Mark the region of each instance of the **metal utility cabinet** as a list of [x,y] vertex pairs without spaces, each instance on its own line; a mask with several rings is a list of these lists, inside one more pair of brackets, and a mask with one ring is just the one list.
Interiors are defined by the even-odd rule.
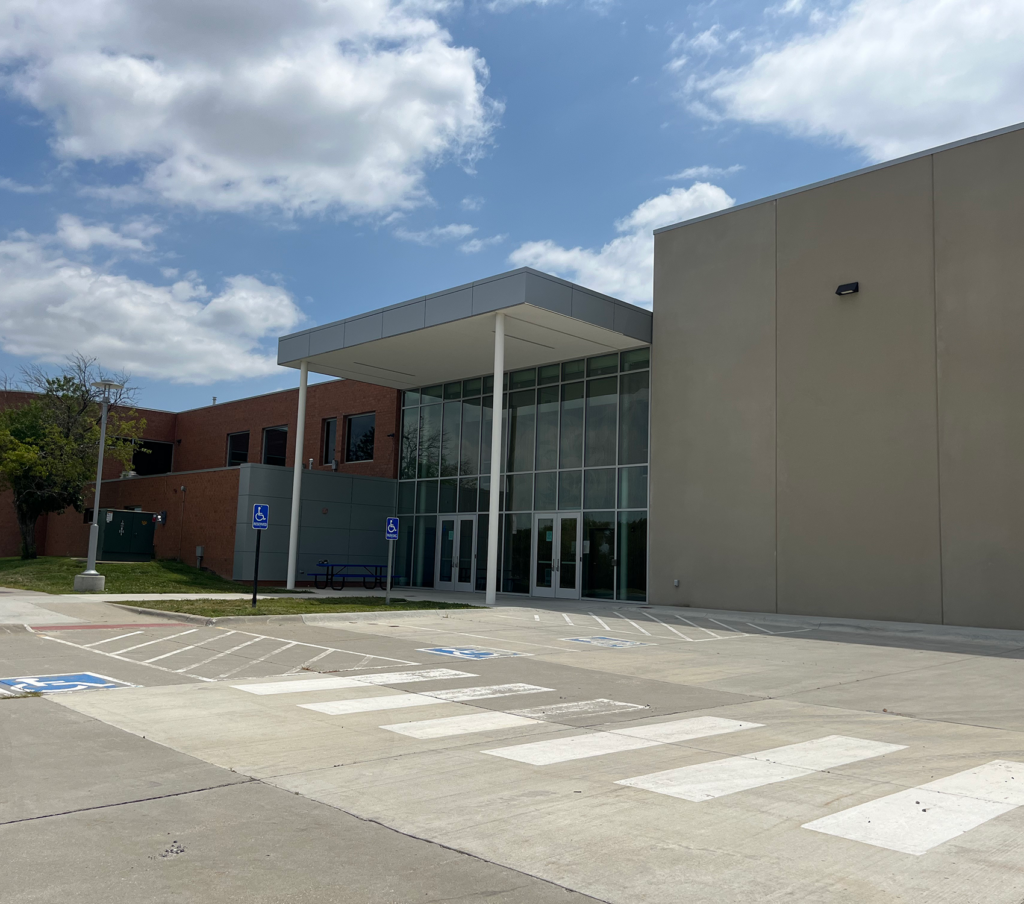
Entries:
[[150,561],[154,555],[155,513],[130,510],[99,509],[99,559],[106,561]]

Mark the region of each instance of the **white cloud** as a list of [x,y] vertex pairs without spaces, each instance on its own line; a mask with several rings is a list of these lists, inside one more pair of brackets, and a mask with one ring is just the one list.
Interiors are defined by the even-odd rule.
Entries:
[[52,186],[47,185],[43,186],[33,186],[20,183],[7,177],[0,177],[0,190],[9,191],[15,193],[29,194],[44,193],[52,191]]
[[152,246],[145,241],[161,231],[160,227],[142,220],[129,222],[118,231],[108,224],[98,224],[88,225],[75,215],[65,214],[58,218],[56,239],[62,244],[74,250],[83,251],[95,246],[130,251],[150,251]]
[[471,211],[479,211],[484,206],[485,200],[483,197],[477,196],[467,196],[461,200],[461,206],[464,210]]
[[703,165],[686,168],[678,173],[671,175],[665,178],[673,181],[677,180],[706,179],[726,175],[731,175],[744,169],[743,165],[735,164],[728,167],[717,167],[709,165]]
[[469,254],[478,253],[487,248],[503,243],[507,238],[507,234],[501,234],[485,238],[474,238],[462,244],[459,249],[463,252]]
[[560,0],[490,0],[485,5],[491,12],[506,12],[516,8],[529,5],[542,6],[560,2]]
[[214,295],[194,276],[163,286],[104,271],[85,260],[72,259],[55,249],[53,237],[18,232],[0,244],[0,346],[5,352],[46,363],[59,362],[75,351],[97,358],[105,368],[181,383],[204,384],[219,380],[261,376],[277,372],[276,356],[263,345],[297,326],[303,316],[286,290],[243,274],[227,278],[219,294]]
[[689,189],[677,188],[646,201],[625,217],[616,222],[615,228],[621,234],[597,250],[578,247],[567,249],[550,240],[527,242],[511,253],[509,261],[516,266],[528,266],[552,272],[585,286],[630,302],[650,307],[652,298],[654,229],[732,206],[736,202],[720,187],[704,182],[696,182]]
[[[694,111],[750,122],[781,125],[797,135],[830,137],[863,150],[870,159],[884,160],[1024,120],[1024,5],[1018,0],[856,0],[837,16],[819,17],[826,24],[817,32],[799,35],[782,46],[760,52],[748,66],[720,72],[691,84]],[[796,12],[800,4],[786,4]]]
[[451,224],[441,227],[437,226],[421,231],[411,231],[401,227],[397,228],[394,233],[396,237],[423,245],[432,246],[451,241],[455,241],[466,238],[476,232],[476,227],[466,224]]
[[54,129],[53,148],[63,161],[135,162],[142,173],[136,183],[108,186],[108,192],[132,198],[159,198],[204,209],[240,211],[264,207],[302,215],[328,210],[349,214],[378,213],[407,208],[425,200],[424,170],[451,157],[471,161],[484,149],[501,107],[485,97],[486,66],[476,49],[454,46],[450,35],[432,18],[450,7],[452,0],[181,0],[143,4],[132,0],[9,0],[0,6],[0,86],[51,117]]

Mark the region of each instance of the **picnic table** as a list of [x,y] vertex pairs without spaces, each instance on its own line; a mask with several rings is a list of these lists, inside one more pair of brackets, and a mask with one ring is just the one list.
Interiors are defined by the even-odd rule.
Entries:
[[386,580],[386,565],[359,563],[332,563],[325,560],[317,562],[317,566],[325,570],[321,572],[315,572],[310,574],[317,589],[325,589],[342,590],[346,588],[347,580],[361,580],[365,589],[385,588]]

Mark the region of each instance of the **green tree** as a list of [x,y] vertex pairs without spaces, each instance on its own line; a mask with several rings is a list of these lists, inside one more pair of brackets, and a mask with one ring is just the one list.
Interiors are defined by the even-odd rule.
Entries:
[[48,512],[63,513],[68,508],[84,512],[83,492],[87,484],[94,482],[100,432],[101,394],[91,383],[108,378],[125,385],[111,401],[104,455],[130,469],[135,442],[146,426],[132,406],[135,388],[128,386],[128,374],[107,375],[98,368],[94,359],[74,354],[55,376],[35,367],[23,370],[19,391],[8,385],[0,397],[0,489],[11,489],[21,538],[22,559],[36,558],[35,529],[39,517]]

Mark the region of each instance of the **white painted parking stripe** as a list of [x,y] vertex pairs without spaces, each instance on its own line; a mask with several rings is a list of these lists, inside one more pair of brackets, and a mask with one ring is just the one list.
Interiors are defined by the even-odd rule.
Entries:
[[592,617],[606,630],[610,630],[608,624],[600,618],[593,613],[588,613]]
[[755,728],[764,726],[760,723],[746,722],[716,717],[697,717],[688,719],[612,730],[612,733],[666,743],[673,743]]
[[200,667],[250,645],[268,638],[261,637],[257,637],[253,639],[242,643],[228,650],[226,650],[196,664],[190,665],[175,671],[180,672],[185,672],[191,669],[195,669]]
[[563,738],[559,738],[483,751],[483,753],[528,764],[541,766],[654,746],[660,746],[660,742],[602,732]]
[[688,619],[676,614],[675,617],[681,621],[691,626],[708,634],[715,639],[721,639],[720,636],[713,632],[696,624]]
[[296,646],[296,642],[289,642],[253,660],[248,661],[222,674],[217,676],[217,680],[223,680],[243,670],[254,666],[270,657]]
[[140,634],[142,631],[135,631],[109,638],[89,644],[83,645],[83,649],[90,649],[100,645]]
[[429,669],[415,672],[370,674],[356,677],[332,677],[298,680],[267,682],[257,684],[237,685],[232,687],[254,694],[263,695],[302,693],[311,691],[419,682],[423,681],[473,677],[479,677],[473,674],[449,669]]
[[823,738],[737,757],[733,757],[622,780],[617,783],[696,802],[703,801],[795,778],[903,749],[904,746],[840,736],[828,736]]
[[432,739],[525,726],[531,724],[540,724],[537,720],[502,712],[482,712],[468,715],[380,726],[389,731],[420,739]]
[[345,715],[412,707],[442,704],[444,701],[422,695],[400,694],[374,697],[352,700],[305,704],[300,704],[300,707],[329,715]]
[[692,643],[693,639],[676,629],[672,626],[658,619],[649,613],[644,613],[644,615],[659,624],[663,626],[683,639]]
[[130,651],[155,644],[171,640],[188,634],[195,633],[199,629],[190,629],[167,637],[159,638],[116,651],[111,655],[122,655]]
[[540,617],[538,614],[534,614],[534,620],[539,621],[540,621]]
[[527,709],[514,710],[509,712],[516,715],[541,719],[575,715],[595,715],[648,708],[644,705],[623,702],[602,698],[592,700],[553,704]]
[[500,685],[475,687],[424,692],[425,695],[452,702],[459,702],[515,695],[554,691],[554,689],[526,684],[506,684]]
[[634,627],[643,634],[647,636],[652,636],[649,631],[648,631],[634,622],[630,620],[625,618],[621,613],[616,613],[620,619],[624,620]]
[[562,615],[564,619],[569,625],[573,625],[574,627],[574,624],[566,613],[562,613]]
[[191,650],[204,645],[218,638],[224,638],[234,633],[234,631],[229,631],[223,634],[216,634],[204,640],[192,645],[181,647],[165,654],[160,655],[149,660],[144,661],[145,664],[150,664],[177,654]]
[[805,824],[803,828],[904,853],[921,856],[933,848],[1024,804],[1024,763],[998,760],[984,765],[854,807]]

